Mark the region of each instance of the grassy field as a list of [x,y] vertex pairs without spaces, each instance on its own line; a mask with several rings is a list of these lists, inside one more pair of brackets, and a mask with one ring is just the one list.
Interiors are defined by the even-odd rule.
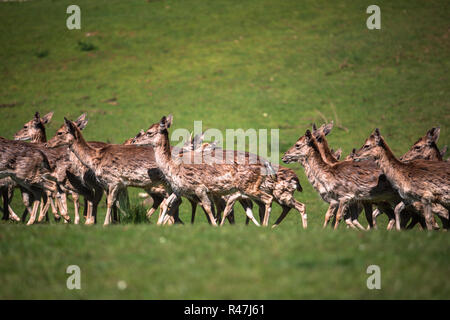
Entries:
[[[440,147],[450,143],[450,3],[446,1],[380,1],[382,30],[367,30],[366,25],[368,1],[224,1],[115,1],[76,1],[81,9],[81,30],[68,30],[66,9],[73,1],[0,2],[0,136],[11,138],[36,112],[56,112],[46,132],[50,138],[66,116],[73,119],[83,112],[88,112],[89,123],[84,132],[86,139],[120,143],[170,112],[174,115],[174,128],[192,129],[194,120],[202,120],[204,128],[280,129],[280,152],[287,150],[312,124],[332,120],[343,128],[335,127],[328,140],[332,148],[342,147],[344,156],[355,147],[359,147],[374,128],[378,126],[394,152],[399,156],[432,126],[441,125]],[[327,207],[307,181],[300,164],[288,165],[299,174],[304,191],[295,195],[307,208],[309,228],[302,230],[299,215],[292,211],[278,229],[263,229],[252,226],[245,227],[243,210],[237,207],[237,225],[216,229],[209,227],[203,214],[198,213],[196,225],[158,227],[154,223],[134,223],[135,218],[126,216],[127,223],[111,227],[46,224],[29,227],[9,222],[0,224],[0,298],[101,299],[109,298],[140,299],[425,299],[450,299],[450,237],[444,232],[386,232],[386,217],[380,217],[380,229],[369,233],[354,232],[342,226],[338,231],[322,230],[321,225]],[[368,290],[366,267],[373,264],[381,266],[382,290]],[[81,290],[67,290],[67,265],[78,265],[81,269]],[[142,212],[135,188],[130,193],[133,213]],[[190,219],[190,206],[185,200],[180,217],[187,223]],[[24,210],[17,190],[12,207],[19,212]],[[271,222],[282,210],[274,204]],[[99,213],[101,222],[106,212],[103,201]],[[126,282],[126,288],[119,289],[119,281]]]

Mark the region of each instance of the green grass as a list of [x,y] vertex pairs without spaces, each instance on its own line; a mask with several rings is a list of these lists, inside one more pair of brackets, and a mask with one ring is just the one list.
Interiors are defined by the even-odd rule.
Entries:
[[[373,128],[378,127],[395,153],[400,155],[432,126],[441,125],[440,147],[450,143],[449,30],[450,4],[446,1],[379,1],[383,29],[371,32],[365,26],[367,1],[129,1],[76,1],[81,9],[81,30],[68,30],[66,8],[73,2],[41,0],[22,3],[0,3],[0,118],[0,135],[10,139],[37,110],[44,114],[52,110],[56,113],[46,132],[51,137],[66,116],[73,119],[83,112],[88,112],[89,123],[84,132],[86,139],[120,143],[170,112],[174,114],[174,128],[193,129],[193,120],[203,120],[203,128],[280,129],[280,151],[284,152],[315,122],[334,119],[349,131],[334,128],[328,139],[332,148],[342,147],[345,156],[355,147],[360,147]],[[237,227],[210,228],[199,211],[196,224],[163,228],[144,222],[136,189],[130,190],[132,215],[123,218],[125,224],[108,228],[55,224],[27,227],[13,223],[0,223],[0,298],[74,298],[219,299],[402,298],[449,299],[450,283],[446,277],[450,267],[448,234],[413,231],[399,233],[382,230],[386,224],[385,217],[380,218],[380,230],[363,234],[342,228],[335,232],[320,229],[326,206],[307,181],[300,165],[293,164],[305,190],[295,196],[307,206],[309,228],[302,231],[299,215],[293,211],[276,231],[243,226],[243,210],[237,207]],[[82,274],[82,290],[68,290],[65,285],[68,275],[64,272],[69,264],[79,264]],[[379,264],[382,274],[382,290],[368,290],[366,269],[369,264]],[[185,200],[182,207],[181,218],[188,223],[190,206]],[[17,190],[12,206],[17,211],[24,210]],[[119,290],[116,283],[121,280],[127,283],[126,290]],[[271,221],[282,211],[275,204]],[[105,207],[102,201],[100,221],[104,218]]]

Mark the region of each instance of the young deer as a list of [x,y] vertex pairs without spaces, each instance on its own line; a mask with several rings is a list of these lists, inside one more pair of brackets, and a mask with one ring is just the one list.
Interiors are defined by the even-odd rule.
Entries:
[[117,199],[119,192],[129,186],[140,187],[145,189],[157,186],[161,184],[160,173],[154,161],[155,156],[152,148],[144,147],[106,144],[108,145],[99,148],[95,148],[85,141],[78,126],[72,121],[65,119],[64,126],[58,130],[54,138],[48,141],[47,145],[50,147],[63,146],[69,146],[70,149],[83,165],[91,169],[99,183],[107,191],[107,210],[104,225],[110,224],[111,220],[111,211]]
[[[275,180],[268,184],[263,183],[260,188],[274,196],[274,200],[281,206],[283,210],[279,217],[271,228],[278,226],[283,220],[292,208],[296,209],[300,214],[302,218],[303,228],[307,228],[307,217],[305,211],[305,205],[294,198],[294,192],[298,190],[301,192],[302,188],[299,179],[293,170],[279,165]],[[216,153],[225,152],[223,149],[216,147],[214,143],[211,144],[207,143],[200,144],[203,140],[203,136],[195,138],[192,144],[192,149],[201,149],[201,152],[210,151]],[[268,217],[265,219],[264,215],[265,211],[264,203],[258,202],[260,222],[264,225],[268,224]],[[247,199],[239,199],[240,202],[244,209],[252,211],[253,207],[251,200]],[[223,201],[219,204],[216,203],[218,216],[225,209],[225,205],[227,201]],[[256,155],[246,152],[244,156],[253,157],[262,163],[268,163],[268,161]],[[269,180],[273,179],[273,177],[269,176],[265,179]],[[228,200],[229,196],[225,196],[223,199]],[[250,220],[247,216],[246,223]],[[201,148],[195,145],[201,144]],[[269,189],[265,190],[266,185]]]
[[[46,154],[37,147],[31,144],[19,141],[6,140],[2,138],[0,141],[0,172],[0,178],[10,177],[21,187],[26,199],[33,203],[25,202],[27,209],[32,213],[27,225],[33,224],[35,220],[40,200],[46,190],[56,191],[56,186],[54,182],[54,177],[50,176],[53,170],[51,166]],[[68,215],[63,217],[68,220]]]
[[[36,112],[33,119],[24,124],[23,128],[17,132],[14,136],[14,140],[25,141],[29,141],[36,144],[43,144],[47,142],[46,132],[45,127],[51,120],[53,116],[53,112],[51,112],[42,117],[41,118],[39,112]],[[47,200],[43,208],[44,201],[41,201],[41,207],[39,216],[38,221],[40,221],[42,216],[45,216],[50,204],[53,211],[52,212],[56,220],[60,220],[60,216],[58,214],[53,199],[57,196],[48,192],[47,193]],[[76,196],[73,198],[76,199]]]
[[[442,158],[446,151],[445,146],[441,152],[436,145],[440,134],[440,129],[438,126],[427,131],[427,133],[416,141],[409,151],[404,154],[400,159],[401,161],[406,162],[414,160],[425,160],[442,161]],[[407,218],[412,217],[412,222],[405,228],[410,229],[416,225],[419,222],[423,228],[426,228],[426,224],[421,212],[423,212],[423,207],[421,203],[416,201],[416,202],[406,208],[401,214]],[[433,213],[439,216],[443,224],[444,228],[448,229],[448,213],[445,208],[438,204],[433,204],[432,209]],[[405,222],[401,221],[401,225],[405,225],[408,219],[401,219]],[[433,221],[434,228],[438,228],[437,224]]]
[[[432,128],[411,147],[410,150],[399,159],[403,161],[408,161],[422,159],[440,161],[445,153],[445,147],[441,152],[437,147],[436,143],[439,137],[440,129],[438,128]],[[412,217],[412,222],[405,228],[410,229],[416,225],[419,222],[424,229],[426,226],[425,221],[421,213],[422,211],[420,202],[416,202],[410,206],[402,213],[406,217],[400,221],[401,227],[406,226],[409,218]],[[446,221],[448,214],[446,209],[439,205],[433,205],[433,212],[439,216],[444,226],[449,223]],[[373,218],[374,226],[376,226],[376,218],[383,212],[377,209],[373,213]],[[346,160],[354,160],[357,150],[354,148],[350,154],[346,158]],[[391,229],[391,224],[389,224],[387,229]],[[395,215],[394,217],[394,224],[395,222]]]
[[10,219],[14,221],[20,221],[20,219],[13,210],[10,205],[12,198],[13,198],[14,190],[18,185],[14,180],[9,177],[5,177],[7,178],[0,179],[0,194],[2,195],[3,201],[3,209],[2,207],[3,215],[2,220],[6,220]]
[[382,137],[378,128],[369,136],[361,149],[356,154],[355,161],[359,161],[369,159],[373,159],[383,172],[404,201],[399,203],[395,208],[396,222],[396,228],[400,231],[400,213],[406,204],[411,204],[419,200],[423,206],[423,211],[427,228],[429,230],[433,229],[432,204],[440,204],[449,211],[450,205],[450,163],[443,161],[421,160],[413,160],[405,163],[397,159]]
[[[336,217],[335,230],[338,226],[339,222],[343,215],[352,203],[360,201],[376,202],[393,201],[398,198],[388,182],[383,179],[376,174],[377,170],[375,165],[368,161],[357,163],[350,161],[339,162],[331,165],[324,161],[320,153],[316,140],[308,129],[303,137],[299,138],[294,146],[289,149],[283,157],[283,162],[288,163],[296,161],[300,161],[304,167],[308,177],[313,184],[319,188],[322,197],[329,202],[333,201],[339,205]],[[371,226],[371,213],[370,216],[366,215]]]
[[[163,117],[159,123],[155,123],[147,130],[145,134],[135,139],[134,144],[147,144],[153,147],[155,154],[155,160],[166,181],[170,184],[173,192],[168,201],[168,206],[171,207],[172,202],[182,196],[189,198],[197,198],[210,218],[212,225],[217,226],[212,210],[213,197],[234,194],[229,199],[220,225],[222,225],[226,216],[231,209],[232,203],[241,197],[248,197],[265,203],[265,217],[269,214],[273,196],[259,189],[259,186],[264,182],[264,177],[261,173],[261,164],[250,165],[240,164],[235,161],[232,163],[218,163],[212,162],[196,164],[186,163],[183,161],[174,160],[171,154],[170,142],[168,136],[168,129],[171,125],[172,121],[172,116],[167,117]],[[251,213],[247,210],[247,215],[255,224],[259,225]]]

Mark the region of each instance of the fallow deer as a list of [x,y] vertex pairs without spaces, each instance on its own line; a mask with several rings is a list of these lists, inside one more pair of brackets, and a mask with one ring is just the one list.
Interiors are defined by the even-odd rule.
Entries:
[[[308,129],[304,136],[300,137],[294,146],[289,149],[283,157],[283,161],[287,163],[298,161],[303,165],[310,181],[319,191],[323,199],[328,202],[335,201],[339,206],[336,216],[335,230],[337,228],[340,220],[348,208],[350,204],[360,201],[376,202],[395,201],[398,197],[391,187],[388,181],[373,173],[378,171],[376,165],[368,161],[357,163],[350,161],[345,161],[336,163],[331,165],[324,161],[320,153],[316,140]],[[371,214],[368,218],[370,224]]]
[[[194,197],[198,199],[210,218],[212,225],[217,226],[212,210],[213,197],[234,194],[229,199],[220,225],[222,225],[226,216],[231,209],[232,203],[241,197],[248,197],[265,203],[265,216],[269,215],[273,196],[259,189],[259,186],[264,182],[264,178],[261,172],[261,164],[251,165],[243,165],[235,161],[228,163],[203,162],[198,164],[186,163],[174,160],[171,154],[170,143],[168,136],[168,129],[171,125],[172,121],[172,116],[168,117],[163,117],[159,123],[155,123],[141,136],[134,141],[135,144],[147,144],[153,147],[155,152],[155,160],[166,181],[170,184],[173,192],[168,201],[169,208],[173,201],[182,196],[190,198]],[[252,214],[247,211],[247,215],[255,224],[259,225]],[[234,153],[230,155],[234,157]]]
[[[283,210],[279,217],[271,228],[274,228],[280,224],[292,208],[296,209],[301,215],[303,227],[307,228],[307,217],[305,211],[305,205],[294,198],[294,192],[298,190],[301,192],[302,188],[299,179],[293,170],[279,165],[276,174],[276,180],[271,183],[268,183],[267,186],[273,186],[273,190],[265,190],[274,196],[274,201],[281,205]],[[203,139],[203,135],[194,137],[191,144],[191,150],[199,150],[204,153],[209,151],[214,153],[225,152],[223,149],[217,147],[215,143],[202,143]],[[220,212],[224,211],[229,196],[225,196],[222,201],[216,201],[216,205],[217,213],[220,218]],[[264,226],[268,224],[268,216],[264,222],[264,216],[265,210],[264,203],[258,202],[260,221]],[[247,199],[240,199],[239,201],[244,209],[252,211],[253,207],[251,200]],[[266,159],[250,153],[245,152],[244,156],[252,157],[262,163],[269,163]],[[265,185],[263,183],[260,188],[264,189]],[[245,223],[248,224],[249,220],[248,216]],[[269,175],[266,179],[273,179]]]
[[[55,179],[51,174],[54,168],[52,168],[46,154],[36,146],[31,144],[20,141],[7,140],[2,138],[0,141],[0,178],[10,177],[23,188],[23,192],[32,203],[25,203],[31,213],[27,226],[33,224],[35,220],[40,200],[46,190],[56,191]],[[64,215],[65,220],[70,219],[68,216]]]
[[[51,112],[42,117],[41,118],[39,112],[36,112],[33,119],[25,123],[23,127],[14,135],[14,140],[27,141],[37,144],[44,144],[47,140],[45,127],[51,120],[53,116],[53,112]],[[47,192],[47,200],[43,208],[44,201],[41,201],[40,217],[44,215],[45,216],[50,204],[51,206],[53,215],[54,215],[56,220],[61,219],[57,212],[57,208],[56,208],[53,200],[56,195]],[[26,215],[26,212],[23,213]]]
[[[315,122],[313,125],[313,129],[312,133],[316,139],[323,160],[331,165],[339,162],[339,160],[330,149],[327,141],[325,137],[327,135],[330,133],[334,125],[333,120],[329,123],[323,125],[319,128],[316,127]],[[359,214],[362,210],[362,205],[359,203],[352,203],[349,207],[347,214],[346,222],[348,226],[354,228],[358,227],[362,230],[365,230],[363,226],[359,223],[357,219]],[[336,214],[338,207],[336,203],[332,202],[329,207],[325,216],[323,227],[325,228],[328,224],[330,218]]]
[[404,209],[405,205],[411,204],[417,201],[422,202],[427,230],[433,229],[432,208],[432,204],[440,204],[449,211],[450,205],[450,163],[443,161],[421,160],[414,160],[407,162],[403,162],[397,159],[381,135],[378,127],[369,137],[361,149],[356,154],[355,161],[373,159],[383,172],[404,201],[400,202],[395,208],[396,222],[396,228],[400,231],[400,212]]
[[108,190],[107,197],[107,210],[104,225],[110,224],[111,220],[111,211],[114,203],[116,202],[119,192],[129,186],[148,188],[162,184],[160,177],[160,172],[156,166],[154,160],[155,156],[152,148],[144,147],[106,144],[108,145],[99,148],[95,148],[85,141],[78,126],[73,122],[65,118],[64,126],[59,129],[54,137],[47,142],[47,147],[68,146],[81,163],[93,171],[98,182],[102,185],[103,189]]

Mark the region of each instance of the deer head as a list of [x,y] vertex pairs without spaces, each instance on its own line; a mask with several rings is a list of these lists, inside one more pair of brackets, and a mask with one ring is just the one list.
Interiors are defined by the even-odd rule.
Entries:
[[286,151],[282,159],[283,162],[286,163],[298,162],[300,159],[305,158],[307,157],[309,149],[314,142],[315,144],[314,138],[310,130],[307,130],[304,136],[300,137],[296,143],[291,148]]
[[149,145],[155,147],[162,145],[166,141],[165,138],[168,138],[168,133],[167,129],[171,126],[173,118],[172,115],[162,117],[159,123],[156,123],[150,126],[148,130],[143,133],[140,133],[133,139],[132,144],[141,145]]
[[51,148],[67,145],[70,145],[74,143],[74,141],[79,139],[81,135],[81,130],[84,129],[88,122],[86,118],[86,114],[84,112],[78,119],[73,122],[66,118],[64,123],[57,131],[54,137],[51,138],[45,145],[46,147]]
[[41,118],[39,112],[36,112],[33,119],[24,124],[23,128],[17,132],[14,136],[14,140],[22,140],[22,141],[35,139],[37,137],[41,137],[45,140],[45,127],[51,120],[53,116],[53,111],[47,114]]
[[409,161],[418,159],[431,160],[442,160],[441,154],[436,144],[437,140],[439,139],[440,129],[439,127],[431,129],[412,146],[408,152],[403,155],[400,159],[402,161]]
[[361,161],[370,159],[375,160],[379,160],[382,149],[386,146],[383,138],[382,137],[378,128],[376,128],[372,134],[367,138],[363,146],[354,154],[353,159],[355,161]]

